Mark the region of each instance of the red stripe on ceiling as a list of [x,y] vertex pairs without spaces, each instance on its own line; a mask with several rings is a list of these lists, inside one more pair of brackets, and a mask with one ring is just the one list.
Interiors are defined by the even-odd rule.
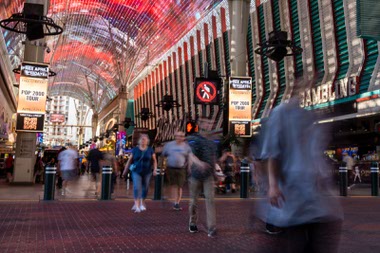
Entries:
[[208,45],[209,43],[208,27],[208,24],[206,23],[204,23],[204,33],[205,45]]
[[191,56],[192,58],[195,54],[194,43],[194,37],[192,36],[190,36],[190,50]]
[[197,42],[198,52],[201,51],[202,47],[201,46],[201,31],[197,30],[196,35],[197,33]]
[[187,62],[189,58],[188,53],[188,43],[186,42],[183,43],[184,53],[184,61]]
[[221,19],[222,31],[223,33],[227,31],[226,15],[226,10],[223,8],[219,9],[221,10]]
[[217,39],[217,28],[216,17],[214,16],[212,16],[212,24],[213,38],[214,40]]
[[167,65],[167,61],[164,61],[163,63],[164,73],[162,74],[164,74],[163,78],[166,78],[168,76]]
[[174,52],[172,53],[173,61],[173,69],[176,70],[177,68],[177,61],[176,52]]

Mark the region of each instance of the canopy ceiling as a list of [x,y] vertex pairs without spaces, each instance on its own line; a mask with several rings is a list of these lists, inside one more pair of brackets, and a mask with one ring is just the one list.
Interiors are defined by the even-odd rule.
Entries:
[[[61,36],[45,37],[51,53],[47,54],[44,61],[50,63],[51,69],[56,72],[57,76],[51,78],[49,90],[50,95],[68,95],[80,99],[89,104],[96,106],[95,110],[99,110],[117,95],[118,90],[121,85],[128,86],[143,69],[168,50],[196,24],[198,20],[215,8],[223,0],[50,0],[49,16],[58,24],[64,28],[64,32]],[[13,67],[17,67],[22,60],[23,48],[22,42],[26,36],[2,30]],[[0,4],[0,19],[8,18],[14,13],[22,11],[25,0],[3,0]]]

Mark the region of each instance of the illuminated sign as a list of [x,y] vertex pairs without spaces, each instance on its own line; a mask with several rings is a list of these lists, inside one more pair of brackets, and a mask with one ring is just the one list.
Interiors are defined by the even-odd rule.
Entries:
[[229,124],[230,130],[236,135],[243,137],[250,137],[251,135],[252,106],[252,77],[230,77],[229,84]]
[[23,63],[21,67],[21,73],[19,91],[19,96],[17,112],[22,113],[40,113],[44,114],[46,107],[46,100],[48,84],[47,74],[48,72],[48,65]]
[[186,124],[186,132],[187,136],[189,134],[197,133],[199,131],[198,126],[195,121],[188,121]]
[[214,80],[203,78],[196,78],[195,81],[194,104],[218,104],[219,96],[218,97],[219,93],[218,90],[220,86],[220,80]]
[[64,123],[65,121],[65,115],[63,114],[50,114],[50,122],[53,123]]
[[40,114],[22,113],[17,113],[17,117],[16,128],[17,131],[34,132],[43,132],[44,120],[44,114]]

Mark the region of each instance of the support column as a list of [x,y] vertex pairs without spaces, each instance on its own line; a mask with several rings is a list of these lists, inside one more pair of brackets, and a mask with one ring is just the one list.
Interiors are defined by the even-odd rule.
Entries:
[[[34,177],[34,165],[36,161],[35,150],[36,152],[36,133],[24,132],[18,132],[17,134],[15,159],[14,166],[14,174],[13,183],[22,184],[32,184]],[[24,57],[24,61],[29,62],[43,63],[45,50],[44,43],[45,45],[45,39],[30,41],[27,38],[25,42]],[[44,15],[47,15],[48,5],[48,0],[27,0],[26,3],[34,3],[44,5]]]
[[96,132],[98,124],[98,113],[96,112],[95,111],[93,107],[92,123],[92,138],[93,140],[96,135]]
[[247,40],[246,42],[248,27],[248,22],[250,7],[250,0],[229,0],[230,30],[230,50],[231,72],[232,76],[247,76]]
[[[126,117],[126,115],[128,100],[127,98],[128,94],[126,89],[123,85],[119,90],[119,96],[118,94],[119,104],[119,122],[117,123],[123,123]],[[126,131],[126,130],[123,125],[119,125],[119,131]]]

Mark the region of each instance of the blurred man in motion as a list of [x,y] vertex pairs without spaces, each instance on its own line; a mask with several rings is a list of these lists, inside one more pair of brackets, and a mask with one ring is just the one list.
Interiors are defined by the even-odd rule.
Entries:
[[212,238],[216,236],[216,216],[214,196],[215,189],[214,188],[215,184],[214,182],[216,158],[216,145],[211,139],[211,131],[212,124],[210,120],[206,118],[202,118],[198,120],[199,134],[195,134],[187,138],[192,151],[189,156],[189,164],[190,170],[189,185],[190,195],[189,212],[190,216],[189,225],[189,229],[190,233],[194,233],[198,232],[197,222],[198,220],[198,198],[203,188],[205,199],[207,217],[208,237]]
[[268,192],[269,203],[262,205],[259,214],[266,224],[267,233],[276,234],[286,238],[285,245],[279,245],[281,252],[337,252],[339,242],[342,219],[342,213],[340,205],[337,199],[331,197],[331,176],[323,158],[323,152],[327,141],[320,126],[314,123],[315,117],[310,111],[300,108],[298,98],[293,98],[287,103],[283,103],[274,109],[265,125],[264,137],[262,145],[262,157],[267,163],[269,187]]
[[62,179],[63,179],[62,187],[62,191],[61,194],[64,195],[69,192],[68,188],[67,190],[68,182],[72,180],[78,175],[79,161],[79,157],[77,152],[73,146],[70,146],[69,148],[59,153],[58,157],[59,163],[59,167]]

